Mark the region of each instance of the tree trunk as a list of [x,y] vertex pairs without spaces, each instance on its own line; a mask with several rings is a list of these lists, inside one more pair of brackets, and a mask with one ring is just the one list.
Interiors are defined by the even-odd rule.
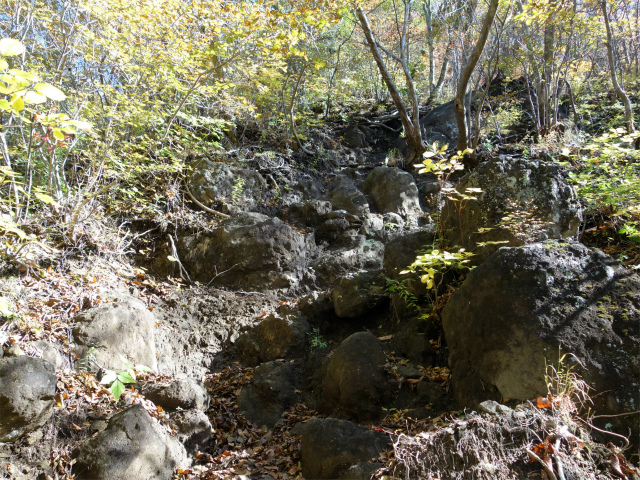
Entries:
[[456,113],[459,134],[457,148],[460,151],[464,151],[468,146],[467,126],[466,122],[467,114],[465,104],[465,96],[471,75],[481,55],[484,48],[497,11],[499,0],[491,0],[478,40],[473,50],[461,75],[456,96],[454,100],[454,106]]
[[629,97],[619,84],[618,80],[613,51],[612,39],[612,35],[607,8],[607,4],[606,0],[602,0],[601,4],[607,35],[607,40],[606,44],[610,69],[610,73],[614,89],[620,101],[624,104],[627,129],[629,133],[635,131],[632,107]]
[[406,38],[410,13],[411,0],[407,0],[405,4],[405,15],[400,50],[400,57],[393,57],[401,66],[406,80],[408,92],[412,102],[412,114],[411,117],[394,82],[390,75],[380,54],[379,46],[374,38],[366,16],[362,8],[357,8],[356,13],[377,66],[398,111],[405,133],[405,140],[413,154],[405,161],[411,161],[415,158],[421,156],[427,149],[422,140],[419,122],[419,106],[412,78],[406,60],[405,53],[407,49]]

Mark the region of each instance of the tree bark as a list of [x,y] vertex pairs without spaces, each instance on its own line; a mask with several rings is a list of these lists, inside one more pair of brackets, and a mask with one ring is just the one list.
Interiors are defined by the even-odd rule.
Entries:
[[356,13],[377,66],[398,111],[405,133],[405,140],[412,152],[411,156],[405,160],[410,161],[422,155],[427,149],[422,140],[419,122],[419,105],[413,82],[406,59],[405,53],[407,49],[407,32],[410,15],[411,0],[406,0],[405,7],[404,23],[401,40],[400,51],[400,57],[394,56],[389,52],[385,52],[391,56],[400,64],[406,79],[407,88],[412,104],[412,114],[410,115],[402,99],[401,95],[389,73],[380,53],[379,45],[374,38],[367,18],[362,8],[357,8]]
[[465,97],[469,81],[472,73],[481,55],[487,41],[488,35],[497,11],[499,0],[491,0],[478,40],[473,50],[461,75],[456,96],[454,100],[454,106],[456,113],[459,134],[458,139],[457,149],[463,151],[468,148],[467,123],[467,117],[465,103]]
[[620,85],[618,80],[613,51],[612,39],[612,35],[607,8],[607,4],[606,0],[602,0],[601,5],[607,36],[607,40],[606,44],[611,77],[614,89],[619,99],[623,104],[625,109],[625,114],[627,127],[627,131],[630,133],[635,131],[632,107],[629,97]]

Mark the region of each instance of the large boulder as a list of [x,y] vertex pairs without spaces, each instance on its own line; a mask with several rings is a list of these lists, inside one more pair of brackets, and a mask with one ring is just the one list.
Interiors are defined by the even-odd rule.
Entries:
[[329,361],[322,382],[322,396],[326,408],[341,416],[346,416],[360,421],[374,419],[378,417],[381,411],[381,407],[388,398],[388,383],[385,376],[384,369],[386,358],[381,345],[376,336],[369,332],[358,332],[346,338],[334,352]]
[[356,425],[348,421],[331,418],[312,418],[302,425],[300,453],[303,476],[308,479],[335,479],[348,471],[350,467],[376,457],[384,450],[390,446],[390,440],[387,435],[373,432],[365,427]]
[[[585,368],[578,366],[577,371],[598,395],[592,395],[596,414],[614,416],[602,419],[601,428],[606,423],[628,434],[627,428],[631,426],[637,439],[639,430],[639,415],[623,416],[618,415],[637,411],[640,404],[640,279],[622,268],[607,255],[578,243],[561,243],[549,241],[518,248],[503,247],[469,274],[462,286],[453,294],[442,314],[442,324],[449,349],[453,391],[461,406],[476,408],[479,402],[488,399],[501,400],[507,398],[522,400],[548,393],[545,378],[545,363],[558,367],[558,350],[573,354]],[[571,364],[571,357],[565,357],[565,367]]]
[[237,217],[222,222],[219,227],[209,233],[186,237],[180,241],[181,257],[192,278],[208,284],[250,290],[267,291],[296,289],[307,272],[308,257],[314,246],[313,235],[305,235],[294,230],[277,218],[271,218],[264,215],[244,212]]
[[395,167],[380,166],[375,168],[368,176],[365,181],[363,187],[364,193],[370,197],[374,206],[379,213],[394,213],[404,217],[421,213],[422,212],[419,201],[418,190],[412,175]]
[[118,371],[124,368],[121,356],[133,364],[144,365],[157,371],[156,347],[154,333],[156,319],[143,303],[133,298],[122,298],[118,301],[102,305],[79,313],[74,319],[75,323],[72,332],[77,354],[82,359],[86,356],[90,348],[93,356],[101,367]]
[[141,405],[137,404],[129,407],[111,418],[106,429],[83,443],[71,454],[76,461],[73,467],[73,472],[78,480],[101,480],[124,479],[149,480],[168,480],[172,478],[176,468],[187,468],[190,463],[183,445],[177,440],[169,435],[147,412]]
[[23,356],[8,358],[0,358],[0,442],[11,442],[40,427],[50,418],[53,408],[53,403],[56,387],[56,378],[54,366],[45,360]]
[[265,202],[267,191],[267,184],[263,177],[256,171],[205,158],[195,162],[192,167],[192,171],[186,180],[191,192],[197,200],[206,206],[225,210],[234,206],[247,210],[260,206]]
[[374,239],[367,238],[363,235],[357,235],[351,238],[351,245],[344,247],[328,249],[323,252],[320,257],[311,262],[311,266],[318,282],[320,286],[329,288],[341,277],[351,273],[355,273],[361,271],[369,271],[380,270],[382,267],[384,251],[384,244]]
[[332,205],[335,210],[344,210],[353,215],[361,217],[369,213],[370,209],[368,201],[364,194],[357,188],[353,180],[345,175],[341,174],[332,179],[326,187],[330,192],[328,197]]
[[[449,241],[477,254],[470,261],[477,266],[502,245],[517,246],[549,239],[564,239],[576,235],[582,218],[579,200],[574,190],[566,179],[567,173],[560,164],[537,160],[524,160],[502,155],[481,165],[461,180],[456,189],[460,195],[448,195],[442,215],[449,232]],[[478,198],[475,200],[461,200],[463,194]],[[471,188],[481,189],[480,193],[466,190]]]
[[237,341],[237,348],[244,365],[255,366],[262,362],[267,362],[287,357],[302,357],[307,351],[307,334],[310,329],[309,323],[304,316],[297,314],[291,314],[283,315],[274,313],[263,320],[250,330],[242,334]]
[[293,366],[288,362],[269,362],[259,366],[255,369],[252,382],[242,389],[237,402],[241,412],[246,418],[260,426],[265,425],[269,428],[273,428],[280,419],[283,413],[296,403],[295,372]]

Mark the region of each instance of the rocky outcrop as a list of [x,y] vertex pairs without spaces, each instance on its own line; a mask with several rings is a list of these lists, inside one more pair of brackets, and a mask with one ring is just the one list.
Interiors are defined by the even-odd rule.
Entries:
[[[442,215],[450,232],[448,237],[452,244],[463,247],[476,254],[471,259],[472,264],[478,265],[500,246],[518,246],[548,239],[566,239],[576,234],[582,218],[580,205],[577,195],[566,179],[566,172],[559,164],[536,160],[517,159],[506,156],[500,156],[482,164],[470,174],[464,177],[456,187],[458,195],[448,195]],[[477,200],[461,200],[465,194]],[[466,192],[470,188],[481,189],[481,192]]]
[[267,193],[267,183],[259,173],[252,169],[247,169],[221,162],[217,162],[210,159],[202,159],[191,164],[193,169],[186,181],[191,192],[197,200],[206,206],[212,208],[232,212],[237,209],[250,210],[262,205],[266,199]]
[[208,407],[210,401],[208,393],[201,382],[191,379],[179,379],[169,382],[165,382],[149,383],[142,386],[141,390],[145,397],[164,409],[171,411],[179,409],[185,410],[194,409],[205,411]]
[[353,215],[361,217],[369,213],[370,209],[368,201],[364,194],[357,188],[353,180],[345,175],[341,174],[332,179],[327,186],[329,193],[328,197],[332,205],[334,210],[344,210]]
[[[575,369],[593,389],[594,410],[601,415],[614,415],[605,421],[626,435],[631,426],[636,437],[640,431],[638,415],[622,416],[617,415],[636,411],[640,401],[640,279],[620,267],[609,256],[578,243],[562,243],[550,241],[517,248],[502,248],[469,274],[462,286],[453,294],[442,314],[442,324],[449,349],[453,391],[461,406],[475,408],[483,400],[508,398],[521,400],[547,393],[545,378],[545,363],[558,367],[558,348],[575,356],[583,364]],[[564,361],[565,368],[574,363],[569,356]]]
[[395,167],[376,167],[368,176],[364,182],[363,191],[372,199],[372,203],[379,213],[394,213],[406,218],[407,216],[420,214],[422,212],[419,201],[418,192],[414,179],[412,175]]
[[252,213],[244,213],[225,221],[210,233],[186,237],[180,243],[181,257],[192,278],[208,284],[240,289],[264,291],[283,290],[288,291],[300,287],[300,282],[306,273],[310,255],[314,248],[313,236],[297,232],[277,218],[271,218],[264,215]]
[[322,395],[326,408],[337,414],[342,415],[362,421],[376,418],[380,415],[381,407],[388,398],[387,381],[384,372],[384,366],[386,362],[386,356],[378,339],[371,332],[358,332],[346,338],[334,352],[329,361],[322,382]]
[[189,462],[184,446],[173,437],[169,436],[141,405],[137,404],[129,407],[112,417],[106,429],[83,443],[71,454],[77,460],[73,467],[73,472],[78,480],[98,480],[127,479],[146,480],[168,480],[172,478],[176,468],[188,468]]
[[352,466],[369,460],[388,447],[391,442],[387,435],[373,432],[365,427],[358,426],[348,421],[331,418],[313,418],[301,425],[301,443],[300,452],[303,476],[308,479],[322,479],[355,478],[352,476],[340,477],[341,474],[345,474]]
[[133,364],[145,366],[157,371],[156,349],[154,331],[156,321],[154,316],[143,303],[133,298],[123,298],[113,303],[104,304],[80,313],[75,318],[75,325],[72,332],[77,354],[81,358],[85,356],[91,347],[97,363],[102,367],[119,371],[124,368],[121,356]]
[[56,385],[55,367],[45,360],[24,356],[8,358],[0,358],[0,442],[12,442],[42,426],[51,417]]

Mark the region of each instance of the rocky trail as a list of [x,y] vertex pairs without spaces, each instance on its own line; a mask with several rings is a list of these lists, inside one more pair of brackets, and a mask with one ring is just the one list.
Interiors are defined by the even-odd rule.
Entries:
[[[62,263],[36,274],[34,270],[2,277],[4,323],[0,325],[0,477],[19,479],[361,479],[376,478],[507,479],[546,478],[561,480],[640,478],[636,468],[640,429],[640,277],[605,253],[576,241],[582,222],[581,204],[562,167],[544,155],[486,152],[472,173],[456,172],[445,181],[403,163],[402,141],[392,132],[367,123],[314,132],[315,158],[258,147],[190,157],[191,172],[184,182],[199,204],[227,216],[175,206],[164,219],[131,219],[115,233],[113,251],[66,257]],[[473,251],[472,270],[448,270],[434,276],[435,288],[427,290],[418,273],[401,273],[443,233],[450,243]],[[427,114],[424,127],[433,142],[454,137],[452,118]],[[481,189],[465,201],[467,189]],[[113,394],[118,381],[121,386],[117,403]]]

